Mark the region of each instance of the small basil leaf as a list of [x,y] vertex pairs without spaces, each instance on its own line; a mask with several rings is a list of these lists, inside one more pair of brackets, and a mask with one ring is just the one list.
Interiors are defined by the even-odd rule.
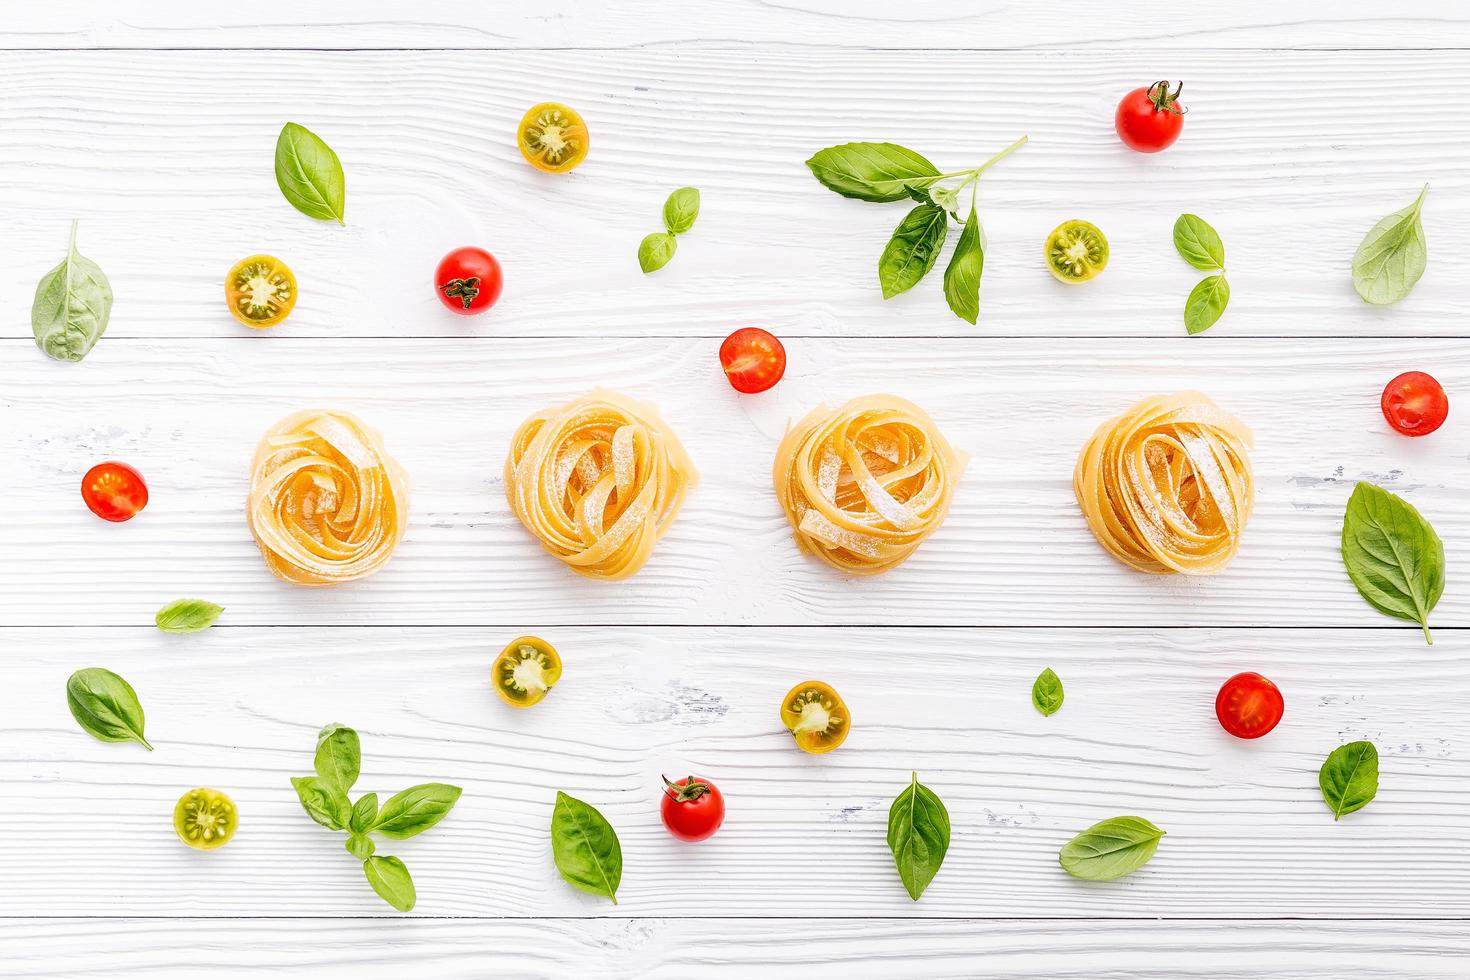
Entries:
[[694,224],[700,209],[700,193],[697,188],[685,187],[672,192],[666,201],[663,210],[663,218],[665,226],[669,233],[676,235],[688,232]]
[[303,808],[314,821],[331,830],[341,830],[346,827],[350,816],[351,808],[345,793],[332,782],[318,777],[302,777],[291,777],[291,782],[297,793]]
[[416,893],[412,879],[403,862],[395,857],[370,856],[364,860],[363,868],[366,878],[376,893],[398,911],[407,912],[412,910],[416,902]]
[[275,173],[279,188],[289,203],[299,211],[318,220],[335,220],[344,224],[345,176],[337,155],[326,143],[309,130],[293,122],[287,122],[278,137],[275,153]]
[[36,345],[54,359],[75,362],[82,360],[107,329],[113,297],[110,281],[98,265],[76,250],[77,222],[73,220],[66,258],[41,278],[37,285],[32,308],[32,326]]
[[93,667],[78,670],[71,675],[66,684],[67,703],[72,715],[82,728],[97,739],[110,742],[135,741],[152,752],[152,747],[144,737],[144,712],[133,688],[120,676],[104,668]]
[[1217,232],[1206,222],[1196,215],[1186,213],[1179,216],[1173,228],[1173,239],[1177,251],[1189,264],[1203,271],[1223,271],[1225,260],[1223,244]]
[[1151,859],[1164,832],[1146,819],[1135,816],[1119,816],[1102,821],[1083,831],[1062,847],[1059,857],[1062,868],[1075,877],[1095,881],[1111,881],[1137,870]]
[[910,784],[894,801],[890,808],[887,840],[894,857],[900,878],[912,900],[917,901],[933,880],[943,861],[950,843],[951,829],[948,813],[940,798],[931,790],[919,783],[914,772]]
[[937,203],[931,195],[929,191],[922,187],[908,186],[905,189],[907,196],[918,203],[925,204],[935,204]]
[[1421,210],[1428,188],[1427,183],[1412,204],[1383,218],[1370,229],[1355,253],[1352,264],[1353,286],[1363,300],[1372,304],[1389,304],[1407,297],[1425,270],[1427,262],[1427,244],[1421,220]]
[[979,303],[978,294],[984,262],[985,245],[983,231],[973,205],[944,274],[944,292],[947,303],[956,316],[973,324],[978,319]]
[[901,200],[907,195],[909,187],[925,187],[941,177],[937,168],[920,154],[896,144],[886,143],[859,142],[832,146],[819,151],[806,162],[813,174],[824,186],[846,197],[875,202],[888,202]]
[[202,631],[215,623],[223,611],[223,607],[201,599],[180,599],[161,608],[155,615],[155,622],[158,629],[166,632],[184,634]]
[[1323,798],[1337,821],[1343,815],[1360,810],[1377,795],[1379,774],[1379,762],[1376,747],[1369,741],[1356,741],[1340,746],[1331,752],[1319,771],[1319,784]]
[[333,783],[345,794],[352,788],[360,773],[360,742],[357,733],[348,727],[331,723],[320,731],[314,758],[314,767],[317,774],[322,780]]
[[353,831],[346,840],[345,845],[346,850],[355,858],[359,860],[365,860],[375,853],[375,844],[368,836]]
[[659,270],[669,262],[675,254],[677,243],[674,235],[664,232],[650,234],[643,239],[638,250],[638,259],[641,270],[646,274]]
[[1037,710],[1045,716],[1053,715],[1062,705],[1065,697],[1063,686],[1057,674],[1049,667],[1041,672],[1034,682],[1031,695],[1033,704]]
[[1203,278],[1191,291],[1186,301],[1184,312],[1184,320],[1188,333],[1192,335],[1200,333],[1210,328],[1222,315],[1229,301],[1230,293],[1228,282],[1222,273]]
[[1426,620],[1443,593],[1445,582],[1445,559],[1443,543],[1431,525],[1404,499],[1375,485],[1359,481],[1349,499],[1343,525],[1341,551],[1347,574],[1365,601],[1386,615],[1419,623],[1429,644],[1434,643]]
[[349,820],[349,828],[353,834],[365,834],[370,830],[378,812],[377,793],[368,793],[361,797],[353,806]]
[[920,204],[909,212],[895,230],[878,263],[878,275],[884,298],[888,299],[915,286],[933,266],[943,245],[947,233],[948,217],[943,209],[934,204]]
[[409,838],[435,825],[449,813],[463,792],[460,787],[438,783],[427,783],[412,787],[394,795],[385,802],[369,830],[396,840]]
[[551,839],[554,862],[562,878],[574,887],[590,894],[607,897],[617,904],[616,892],[621,880],[622,856],[618,837],[608,821],[592,806],[558,791],[551,821]]

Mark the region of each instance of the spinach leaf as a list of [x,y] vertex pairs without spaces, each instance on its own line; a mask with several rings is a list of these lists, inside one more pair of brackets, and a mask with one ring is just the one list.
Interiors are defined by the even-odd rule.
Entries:
[[973,324],[977,322],[979,307],[978,297],[985,256],[985,237],[973,204],[969,217],[965,224],[944,274],[943,284],[946,301],[956,316]]
[[322,140],[309,130],[293,122],[287,122],[279,134],[275,152],[275,173],[279,188],[289,203],[299,211],[318,220],[336,220],[344,225],[345,176],[337,154]]
[[1343,815],[1360,810],[1375,797],[1378,789],[1379,765],[1377,748],[1369,741],[1355,741],[1338,747],[1330,753],[1319,771],[1319,784],[1323,798],[1337,821]]
[[320,731],[314,758],[314,769],[322,780],[333,783],[345,794],[352,788],[360,773],[360,742],[357,733],[352,728],[332,723]]
[[597,809],[558,790],[551,821],[551,839],[554,862],[562,878],[574,887],[590,894],[608,897],[617,905],[616,892],[621,880],[622,856],[619,840],[613,828]]
[[691,187],[683,187],[672,192],[666,201],[663,210],[663,218],[666,229],[670,234],[675,235],[686,233],[691,229],[699,213],[701,200],[699,189]]
[[1222,273],[1203,278],[1192,290],[1187,298],[1184,313],[1184,320],[1188,333],[1192,335],[1200,333],[1210,328],[1222,315],[1229,301],[1230,293],[1228,282]]
[[292,777],[291,782],[305,811],[317,823],[332,830],[343,830],[350,819],[351,808],[344,791],[332,781],[316,777]]
[[416,902],[416,893],[412,879],[403,862],[395,857],[370,856],[364,860],[363,867],[366,878],[376,893],[398,911],[406,912],[412,910]]
[[1364,301],[1373,304],[1389,304],[1407,297],[1425,270],[1427,262],[1427,244],[1421,220],[1421,209],[1429,187],[1427,183],[1412,204],[1387,216],[1374,225],[1363,239],[1353,257],[1352,274],[1354,288]]
[[77,222],[73,220],[66,259],[42,277],[37,286],[32,308],[32,327],[37,346],[54,359],[75,362],[82,360],[107,329],[113,298],[110,282],[99,266],[76,250]]
[[856,142],[832,146],[819,151],[806,162],[815,177],[826,187],[845,197],[874,202],[889,202],[901,200],[906,196],[908,187],[926,187],[942,176],[936,167],[920,154],[893,143]]
[[900,878],[912,900],[917,901],[933,880],[943,861],[950,843],[951,829],[948,813],[940,798],[931,790],[919,783],[915,772],[908,787],[894,800],[889,812],[887,841],[895,860]]
[[1033,706],[1046,717],[1052,715],[1062,706],[1065,696],[1063,686],[1057,674],[1049,667],[1042,671],[1034,681],[1031,695]]
[[676,237],[672,234],[664,232],[648,234],[640,244],[638,251],[638,260],[642,271],[646,274],[659,270],[671,260],[677,249]]
[[1433,643],[1426,619],[1443,593],[1445,582],[1445,559],[1443,543],[1433,528],[1412,505],[1395,494],[1367,482],[1359,482],[1348,501],[1342,533],[1341,552],[1347,574],[1364,599],[1383,614],[1419,623],[1429,644]]
[[95,667],[76,670],[66,682],[67,703],[72,715],[82,728],[97,739],[110,742],[135,741],[152,752],[152,747],[144,737],[144,712],[133,688],[122,677],[107,669]]
[[388,838],[401,840],[414,836],[435,825],[449,813],[463,792],[460,787],[440,783],[428,783],[415,786],[395,794],[385,802],[369,829]]
[[1210,225],[1197,215],[1186,213],[1180,215],[1174,226],[1173,237],[1177,251],[1189,264],[1203,271],[1223,271],[1225,264],[1223,244],[1217,232]]
[[179,599],[158,610],[155,616],[155,622],[158,629],[166,632],[184,634],[201,631],[213,625],[222,613],[223,607],[213,603],[198,599]]
[[365,834],[370,830],[378,812],[377,793],[369,793],[364,795],[353,805],[348,824],[350,831],[354,834]]
[[945,210],[934,204],[920,204],[909,212],[895,230],[878,263],[878,275],[884,299],[888,299],[909,289],[916,284],[931,270],[946,239],[948,218]]
[[1135,816],[1119,816],[1102,821],[1083,831],[1062,847],[1059,857],[1062,868],[1075,877],[1093,881],[1111,881],[1137,870],[1151,859],[1164,832],[1146,819]]

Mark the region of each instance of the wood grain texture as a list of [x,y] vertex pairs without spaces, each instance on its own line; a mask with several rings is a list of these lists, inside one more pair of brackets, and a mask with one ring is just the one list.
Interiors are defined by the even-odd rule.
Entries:
[[[1470,857],[1460,845],[1470,802],[1470,767],[1463,721],[1470,706],[1470,631],[1444,630],[1432,654],[1364,630],[1096,630],[543,628],[531,619],[494,629],[215,629],[184,638],[143,629],[3,629],[10,738],[0,744],[0,833],[9,854],[0,915],[395,915],[372,894],[336,836],[303,814],[288,779],[310,771],[316,729],[333,720],[361,730],[364,764],[358,791],[387,793],[427,779],[463,785],[466,793],[447,820],[412,841],[381,843],[413,871],[422,915],[560,916],[1269,917],[1470,916]],[[552,869],[547,830],[556,789],[598,805],[619,833],[626,862],[617,906],[570,889]],[[941,872],[918,904],[904,893],[885,842],[887,809],[914,769],[948,806],[955,834]],[[1150,865],[1117,884],[1080,883],[1059,870],[1056,850],[1079,829],[1121,812],[1146,816],[1169,832]],[[62,696],[68,673],[101,662],[128,678],[145,706],[153,751],[95,741],[75,727]],[[524,712],[503,706],[487,685],[489,662],[508,638],[534,630],[559,647],[567,667],[562,681],[542,705]],[[779,724],[776,708],[788,688],[806,677],[826,678],[846,698],[855,724],[846,745],[828,756],[803,756]],[[1259,742],[1234,741],[1216,725],[1211,706],[1220,681],[1241,669],[1262,669],[1282,687],[1289,707],[1281,727]],[[699,846],[673,841],[658,822],[659,775],[693,771],[719,781],[731,808],[720,834]],[[1382,790],[1368,808],[1334,823],[1316,788],[1317,769],[1332,747],[1363,737],[1382,750]],[[226,849],[205,854],[181,846],[168,823],[173,800],[195,784],[226,789],[241,808],[241,831]],[[1029,704],[1030,682],[1045,665],[1057,670],[1069,692],[1063,709],[1046,719]],[[56,814],[89,814],[86,848],[59,844]],[[719,883],[716,889],[677,888],[689,877]]]
[[[21,312],[65,246],[69,217],[81,218],[80,248],[110,273],[117,295],[109,338],[243,337],[221,300],[222,277],[235,260],[259,250],[284,257],[299,275],[301,302],[277,334],[289,337],[724,336],[738,325],[764,324],[782,336],[1183,337],[1183,301],[1200,275],[1172,252],[1171,225],[1182,211],[1211,220],[1224,238],[1233,301],[1211,336],[1464,336],[1468,269],[1454,261],[1454,235],[1470,223],[1470,129],[1455,124],[1470,71],[1464,51],[1176,51],[1143,60],[1136,51],[1067,52],[1068,75],[1088,84],[1055,98],[1057,52],[840,51],[683,45],[608,52],[150,52],[12,52],[0,66],[0,208],[6,212],[6,248],[0,252],[0,303]],[[978,326],[956,319],[944,304],[938,275],[885,303],[877,285],[876,261],[905,207],[848,201],[820,187],[803,163],[820,147],[852,140],[893,140],[919,149],[947,170],[978,164],[1025,132],[1032,141],[985,176],[978,204],[989,241]],[[1382,216],[1408,204],[1426,180],[1432,187],[1423,215],[1432,259],[1411,298],[1387,309],[1363,304],[1350,285],[1350,258],[1365,232]],[[335,147],[347,172],[346,228],[297,214],[276,189],[271,160],[276,134],[287,119],[307,125]],[[1113,132],[1114,104],[1144,77],[1188,77],[1190,117],[1183,138],[1164,155],[1127,151]],[[523,110],[555,94],[587,115],[594,147],[587,163],[570,175],[542,175],[523,163],[513,140]],[[466,242],[488,246],[505,264],[506,294],[492,314],[467,322],[440,307],[429,282],[438,257]],[[1056,283],[1044,268],[1041,246],[1052,227],[1074,216],[1094,221],[1110,238],[1112,260],[1102,277],[1079,288]],[[667,269],[645,277],[635,256],[670,190],[690,183],[703,189],[702,215]],[[23,315],[0,320],[0,337],[29,337]],[[1286,92],[1310,113],[1267,111]]]

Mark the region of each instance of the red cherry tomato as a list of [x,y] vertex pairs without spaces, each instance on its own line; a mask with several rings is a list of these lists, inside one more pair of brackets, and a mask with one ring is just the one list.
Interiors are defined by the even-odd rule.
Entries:
[[707,839],[718,830],[724,820],[725,808],[723,796],[713,784],[700,777],[690,776],[677,782],[671,782],[664,777],[665,788],[661,800],[661,815],[663,822],[672,835],[681,840],[693,842]]
[[122,522],[130,519],[143,509],[148,501],[148,491],[142,475],[131,466],[115,461],[107,461],[88,469],[81,483],[81,494],[87,506],[94,514],[109,522]]
[[1237,738],[1248,739],[1260,738],[1272,730],[1281,720],[1284,710],[1284,698],[1274,683],[1259,673],[1245,672],[1230,677],[1221,687],[1216,699],[1216,714],[1224,730]]
[[1384,416],[1393,429],[1406,436],[1424,436],[1438,429],[1448,417],[1448,398],[1441,385],[1430,374],[1414,371],[1401,374],[1390,381],[1382,393],[1381,406]]
[[759,393],[767,390],[780,381],[785,371],[786,357],[783,345],[774,335],[760,328],[749,327],[737,330],[728,336],[720,346],[719,357],[726,376],[733,388],[743,393]]
[[1170,94],[1167,81],[1158,81],[1149,86],[1131,91],[1120,102],[1115,113],[1115,127],[1124,144],[1136,151],[1150,153],[1161,151],[1175,142],[1182,130],[1185,110],[1177,102],[1182,86],[1182,81]]
[[503,290],[503,279],[501,266],[492,254],[480,248],[467,246],[456,249],[445,256],[436,269],[434,283],[436,292],[446,307],[458,314],[467,316],[483,312],[495,304]]

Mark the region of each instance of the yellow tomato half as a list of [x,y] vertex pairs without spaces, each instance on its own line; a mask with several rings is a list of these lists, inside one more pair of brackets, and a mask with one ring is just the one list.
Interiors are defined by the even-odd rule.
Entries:
[[230,270],[225,281],[225,295],[230,312],[240,323],[253,328],[264,328],[273,326],[283,321],[293,309],[297,298],[297,284],[291,269],[281,260],[269,255],[253,255],[239,261]]
[[560,103],[546,102],[532,107],[522,118],[518,132],[518,146],[525,159],[539,170],[549,173],[565,173],[580,165],[586,157],[589,149],[589,134],[585,122],[576,111]]
[[223,846],[233,837],[238,823],[238,814],[234,803],[226,794],[209,788],[196,788],[184,794],[175,806],[173,817],[174,829],[183,843],[195,849],[210,850]]
[[791,689],[783,700],[780,711],[781,720],[794,737],[798,746],[805,752],[816,754],[829,752],[841,745],[848,735],[851,719],[846,705],[832,687],[820,681],[804,681]]
[[562,672],[562,662],[556,650],[547,642],[537,637],[523,636],[512,641],[498,656],[492,668],[492,677],[496,693],[510,705],[520,708],[530,707],[540,702],[558,681]]

